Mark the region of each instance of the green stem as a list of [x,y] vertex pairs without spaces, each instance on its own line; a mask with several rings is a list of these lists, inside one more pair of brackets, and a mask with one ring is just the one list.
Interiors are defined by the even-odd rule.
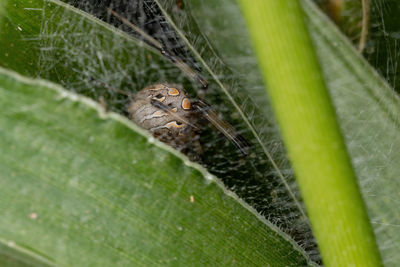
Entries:
[[265,81],[268,85],[268,90],[288,153],[291,160],[323,260],[326,266],[381,266],[381,260],[363,200],[360,193],[355,176],[327,89],[303,18],[303,14],[298,0],[239,0],[246,19],[264,76]]

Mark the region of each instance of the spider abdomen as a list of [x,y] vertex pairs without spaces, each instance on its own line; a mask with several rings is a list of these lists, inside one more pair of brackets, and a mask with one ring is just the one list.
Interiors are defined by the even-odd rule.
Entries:
[[191,141],[198,139],[195,126],[196,120],[193,113],[190,100],[186,92],[179,88],[168,84],[156,84],[147,87],[138,92],[133,99],[128,109],[130,119],[145,129],[149,130],[155,137],[179,150],[184,150]]

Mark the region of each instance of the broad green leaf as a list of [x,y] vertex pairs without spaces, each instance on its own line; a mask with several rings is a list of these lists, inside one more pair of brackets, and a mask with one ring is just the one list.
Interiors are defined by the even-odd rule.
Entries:
[[[303,5],[306,15],[309,28],[334,102],[358,178],[383,258],[385,264],[389,266],[397,264],[400,260],[399,256],[400,238],[399,227],[400,221],[399,196],[396,192],[399,187],[397,180],[400,170],[397,163],[400,159],[399,149],[400,143],[399,127],[398,122],[400,109],[398,96],[366,62],[360,57],[352,46],[326,17],[309,1],[303,1]],[[256,61],[251,49],[247,32],[238,7],[236,1],[198,1],[194,0],[185,2],[185,13],[173,12],[173,1],[161,1],[163,5],[179,30],[186,36],[189,43],[195,39],[188,29],[197,27],[218,54],[221,60],[225,62],[237,73],[243,73],[244,77],[237,76],[245,86],[239,89],[250,94],[254,93],[256,86],[246,86],[248,76],[258,72]]]
[[[237,108],[227,103],[230,97],[223,97],[222,89],[227,89],[252,125],[261,142],[254,140],[257,159],[269,160],[264,151],[270,152],[276,164],[275,169],[270,166],[259,168],[259,163],[251,168],[246,164],[233,168],[240,160],[232,160],[230,165],[220,158],[233,157],[232,153],[224,154],[214,148],[227,145],[211,133],[210,149],[218,158],[209,157],[216,164],[208,163],[209,170],[220,175],[224,182],[235,190],[251,204],[308,248],[315,254],[314,246],[307,235],[307,225],[301,222],[304,218],[300,209],[296,208],[298,193],[292,182],[289,169],[282,150],[264,92],[245,26],[235,1],[186,1],[183,10],[174,9],[175,1],[162,3],[167,15],[175,21],[178,29],[182,30],[190,44],[194,44],[194,54],[200,63],[202,59],[210,69],[202,68],[211,84],[207,100],[221,110],[227,118],[233,117],[234,124],[246,130],[248,139],[252,132],[238,118],[240,114],[232,112]],[[73,20],[63,8],[45,4],[40,1],[9,1],[0,29],[6,38],[0,38],[0,45],[6,53],[0,53],[0,63],[27,75],[44,77],[60,83],[67,87],[94,97],[104,96],[110,109],[120,111],[125,102],[122,98],[92,82],[91,78],[125,89],[137,90],[148,83],[166,79],[185,84],[190,84],[177,69],[148,49],[144,49],[125,36],[107,26],[92,27],[86,15],[75,16]],[[310,27],[341,122],[359,179],[385,262],[389,265],[399,262],[397,253],[400,242],[397,227],[399,221],[396,192],[395,178],[400,171],[394,167],[399,157],[398,153],[397,98],[374,72],[356,53],[336,30],[309,2],[304,1]],[[281,177],[288,180],[289,190],[283,184]],[[181,20],[189,11],[191,16]],[[221,83],[213,81],[220,79]]]
[[122,89],[128,92],[134,92],[152,83],[162,81],[177,82],[185,84],[184,76],[178,68],[171,64],[150,47],[141,45],[138,41],[104,23],[94,19],[89,15],[67,6],[61,2],[36,0],[26,1],[11,0],[2,2],[2,17],[0,45],[4,53],[0,53],[0,64],[4,67],[11,69],[28,76],[45,78],[59,83],[72,90],[92,97],[96,99],[103,97],[107,100],[108,108],[121,112],[121,106],[128,101],[121,95],[105,86]]
[[[0,47],[4,48],[5,54],[0,55],[1,65],[32,77],[42,77],[61,84],[66,88],[100,101],[103,99],[108,109],[126,115],[126,106],[129,100],[126,96],[117,93],[109,86],[130,92],[134,92],[152,83],[163,81],[183,84],[192,96],[196,96],[198,84],[189,81],[179,69],[159,53],[145,45],[139,45],[137,40],[105,23],[95,19],[90,15],[58,1],[33,1],[23,2],[16,0],[9,0],[3,11],[5,17],[1,32]],[[203,162],[209,172],[217,175],[226,185],[283,231],[291,235],[300,242],[311,237],[304,213],[298,211],[301,204],[296,198],[295,183],[285,180],[291,178],[287,163],[276,135],[275,128],[270,120],[270,112],[262,109],[263,113],[259,116],[258,106],[266,104],[264,91],[255,98],[260,104],[246,103],[247,94],[239,91],[233,97],[243,100],[239,105],[246,108],[247,113],[257,112],[251,118],[263,131],[254,138],[251,134],[251,130],[240,115],[241,109],[237,109],[223,92],[219,90],[218,82],[209,74],[202,72],[210,83],[205,99],[237,129],[253,143],[251,156],[245,158],[224,138],[209,126],[206,126],[200,140],[205,153]],[[230,78],[221,72],[227,87],[232,88],[236,80],[234,73],[230,73]],[[219,60],[211,53],[209,60],[214,61]],[[260,142],[261,138],[268,143]],[[268,158],[273,159],[272,165]]]
[[[231,265],[306,265],[307,258],[296,244],[217,183],[211,183],[203,176],[212,177],[202,169],[187,167],[182,159],[158,146],[151,145],[140,135],[141,131],[115,114],[98,114],[98,107],[90,101],[46,83],[29,80],[2,71],[1,98],[4,116],[0,116],[2,157],[0,161],[3,201],[0,207],[4,212],[0,230],[2,239],[1,260],[9,262],[16,258],[33,265],[29,257],[35,258],[40,264],[83,266],[144,265]],[[85,14],[57,1],[9,1],[2,3],[2,13],[0,46],[4,49],[0,56],[0,64],[31,77],[44,77],[61,83],[70,89],[97,99],[104,97],[108,108],[123,113],[127,100],[97,81],[133,92],[150,83],[161,80],[190,84],[178,69],[150,48],[139,44],[136,40]],[[204,208],[194,208],[196,204]]]
[[101,106],[90,100],[68,92],[53,84],[39,80],[31,80],[10,72],[0,69],[0,100],[2,108],[0,119],[0,146],[2,150],[0,157],[0,209],[2,214],[0,221],[1,251],[0,255],[3,262],[16,255],[23,254],[52,265],[73,266],[93,266],[218,265],[225,266],[229,265],[248,266],[253,265],[292,266],[307,265],[307,260],[297,247],[276,229],[226,189],[201,167],[185,165],[186,159],[162,144],[149,142],[148,135],[133,125],[126,119],[114,113],[105,113]]

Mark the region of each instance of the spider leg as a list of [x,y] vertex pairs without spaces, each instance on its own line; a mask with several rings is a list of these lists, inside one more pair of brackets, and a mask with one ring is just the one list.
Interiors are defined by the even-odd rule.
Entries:
[[221,120],[215,112],[209,105],[204,102],[200,100],[195,100],[195,103],[193,105],[196,111],[201,112],[204,117],[215,127],[229,139],[240,151],[244,155],[249,155],[250,144],[243,136],[236,132],[236,131],[230,124],[225,121]]
[[199,74],[195,71],[187,64],[177,56],[171,52],[166,50],[164,46],[158,41],[151,36],[135,25],[130,21],[119,14],[111,8],[107,8],[107,11],[120,20],[124,24],[128,26],[138,34],[142,37],[145,42],[151,45],[160,51],[160,53],[170,60],[179,68],[189,77],[194,80],[199,82],[204,90],[208,87],[208,82]]

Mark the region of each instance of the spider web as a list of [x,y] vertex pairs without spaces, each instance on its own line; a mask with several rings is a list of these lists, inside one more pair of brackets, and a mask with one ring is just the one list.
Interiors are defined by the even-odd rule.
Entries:
[[[130,99],[116,90],[121,90],[132,94],[149,85],[159,82],[165,82],[179,84],[194,98],[201,96],[227,121],[252,144],[251,154],[245,157],[220,133],[209,124],[204,126],[200,139],[204,152],[202,163],[209,171],[221,179],[227,187],[252,206],[261,214],[294,239],[309,255],[312,260],[319,262],[320,257],[301,203],[299,191],[294,181],[263,86],[259,72],[244,73],[238,68],[249,58],[232,58],[220,48],[237,49],[228,43],[217,43],[231,37],[222,32],[211,42],[202,34],[210,25],[199,25],[188,15],[182,2],[178,1],[165,1],[159,6],[152,0],[127,1],[88,1],[70,1],[71,4],[130,35],[122,34],[103,36],[104,29],[89,26],[85,18],[66,12],[61,14],[46,6],[43,7],[43,15],[50,18],[43,21],[40,34],[37,38],[41,51],[39,76],[61,83],[64,87],[97,100],[109,110],[126,115]],[[175,65],[172,58],[160,56],[160,49],[119,19],[112,15],[107,8],[114,10],[160,43],[169,54],[181,59],[189,67],[208,81],[209,85],[205,93],[200,83],[190,78]],[[248,37],[239,35],[233,37],[244,44],[240,49],[248,45]],[[257,69],[257,62],[247,62],[249,69]],[[129,38],[139,39],[148,45],[138,45]],[[210,18],[218,19],[218,12],[210,13]],[[72,71],[72,75],[64,75]]]
[[388,0],[374,0],[376,1],[371,1],[370,24],[371,25],[369,38],[366,49],[365,55],[368,60],[378,71],[393,87],[398,92],[400,92],[399,85],[399,66],[398,62],[400,57],[399,43],[400,37],[400,23],[397,16],[400,14],[400,5],[398,1]]
[[398,1],[392,0],[368,0],[364,2],[369,12],[363,15],[363,2],[358,0],[343,0],[339,1],[333,0],[314,0],[328,15],[334,19],[336,23],[351,41],[356,45],[359,43],[363,26],[362,23],[364,19],[367,22],[365,47],[362,52],[365,57],[398,93],[399,91],[399,66],[398,62],[400,55],[399,45],[400,33],[399,35],[400,23],[397,18],[400,13],[400,5]]

